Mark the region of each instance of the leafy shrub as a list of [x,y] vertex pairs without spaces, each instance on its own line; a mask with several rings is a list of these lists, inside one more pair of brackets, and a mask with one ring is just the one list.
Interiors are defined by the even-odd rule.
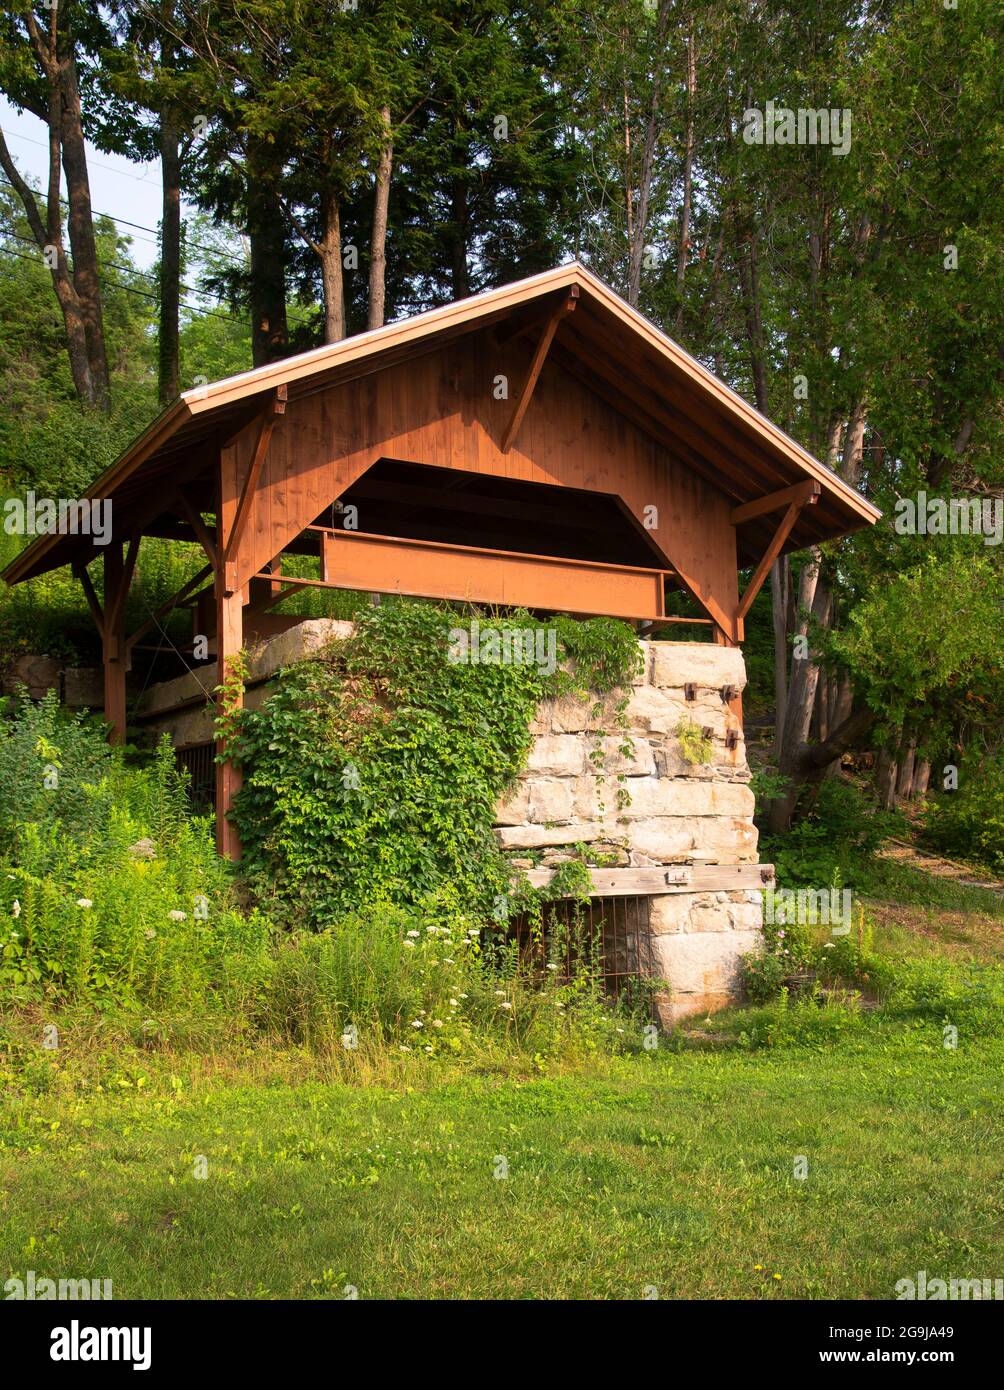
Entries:
[[[232,753],[246,771],[233,813],[242,838],[245,873],[275,916],[320,927],[386,901],[431,913],[493,919],[498,902],[512,897],[512,875],[492,833],[497,804],[524,763],[531,743],[530,725],[540,699],[581,686],[600,691],[627,680],[637,658],[637,643],[628,626],[601,619],[596,624],[560,623],[561,657],[576,670],[547,672],[531,664],[450,661],[450,631],[470,618],[433,604],[387,603],[360,615],[353,637],[335,643],[322,658],[287,669],[260,710],[243,710],[224,730]],[[480,620],[482,641],[533,626],[529,614]]]
[[783,835],[763,838],[760,856],[776,865],[779,880],[787,886],[817,886],[829,883],[837,870],[852,887],[855,883],[855,868],[865,864],[887,836],[903,831],[905,823],[900,813],[883,811],[854,783],[838,778],[827,778],[820,784],[815,802],[804,817]]
[[215,854],[209,822],[186,815],[184,784],[166,739],[147,767],[128,767],[122,753],[107,746],[97,722],[63,713],[51,695],[39,704],[19,700],[11,718],[0,722],[0,986],[11,999],[80,998],[149,1005],[212,1002],[226,975],[229,956],[263,956],[269,929],[260,915],[239,912],[227,870]]
[[996,873],[1004,873],[1004,760],[998,758],[976,766],[965,765],[958,791],[937,795],[927,803],[924,831],[925,842],[946,855],[978,861]]
[[806,970],[811,959],[811,946],[806,928],[797,922],[780,924],[765,922],[763,926],[763,941],[760,947],[743,958],[740,968],[742,986],[747,998],[753,1005],[762,1005],[780,996],[786,981]]

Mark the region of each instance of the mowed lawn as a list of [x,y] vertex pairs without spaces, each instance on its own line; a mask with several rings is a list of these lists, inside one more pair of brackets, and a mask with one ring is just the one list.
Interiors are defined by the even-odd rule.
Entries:
[[[604,1061],[572,1072],[526,1077],[429,1071],[395,1087],[233,1072],[202,1081],[135,1066],[77,1090],[7,1096],[0,1104],[0,1274],[113,1279],[116,1298],[343,1297],[354,1288],[360,1298],[889,1298],[899,1278],[1004,1276],[1004,1135],[1000,1121],[1004,1044],[961,1037],[958,1052],[942,1048],[940,1028],[926,1024],[890,1033],[878,1027],[829,1049],[666,1051]],[[805,1180],[793,1176],[799,1155],[808,1160]]]

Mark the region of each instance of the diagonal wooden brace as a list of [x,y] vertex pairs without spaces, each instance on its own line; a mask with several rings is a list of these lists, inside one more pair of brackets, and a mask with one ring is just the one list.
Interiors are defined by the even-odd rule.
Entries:
[[575,309],[579,293],[577,286],[572,286],[560,305],[550,314],[544,326],[526,378],[503,438],[501,449],[503,454],[508,453],[517,434],[531,399],[554,335],[562,319]]

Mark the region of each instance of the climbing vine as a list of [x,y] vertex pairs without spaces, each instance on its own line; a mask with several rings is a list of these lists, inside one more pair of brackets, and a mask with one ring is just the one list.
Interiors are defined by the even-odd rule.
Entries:
[[[493,832],[496,806],[526,762],[531,742],[530,725],[541,699],[591,690],[601,693],[629,683],[639,660],[639,645],[629,626],[609,620],[555,620],[545,631],[554,634],[554,661],[504,659],[499,653],[534,650],[519,647],[518,635],[541,630],[528,613],[478,617],[478,643],[465,652],[456,635],[470,628],[471,613],[414,601],[390,601],[362,615],[350,637],[333,642],[320,656],[282,671],[268,700],[257,710],[235,710],[224,694],[221,728],[227,751],[245,770],[233,813],[242,839],[245,872],[259,897],[272,899],[272,912],[321,927],[355,910],[393,904],[495,921],[532,907],[532,891],[516,880]],[[575,879],[571,869],[547,894],[569,891],[563,878]],[[226,677],[236,685],[246,673],[233,671]]]

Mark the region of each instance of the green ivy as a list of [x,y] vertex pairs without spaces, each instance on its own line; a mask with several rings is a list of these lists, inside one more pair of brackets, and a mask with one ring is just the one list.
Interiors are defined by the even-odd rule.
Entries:
[[[288,920],[323,927],[346,914],[383,903],[474,915],[482,920],[501,920],[533,907],[533,894],[517,882],[493,832],[497,805],[527,761],[536,706],[550,696],[606,692],[628,683],[638,668],[639,646],[629,626],[609,620],[554,620],[558,664],[553,671],[531,664],[467,664],[450,661],[451,629],[468,628],[471,613],[414,601],[388,601],[362,614],[351,637],[337,641],[319,656],[282,671],[262,708],[226,718],[227,750],[244,769],[244,783],[233,812],[243,845],[245,871],[257,895]],[[477,617],[482,635],[538,627],[527,612]]]

